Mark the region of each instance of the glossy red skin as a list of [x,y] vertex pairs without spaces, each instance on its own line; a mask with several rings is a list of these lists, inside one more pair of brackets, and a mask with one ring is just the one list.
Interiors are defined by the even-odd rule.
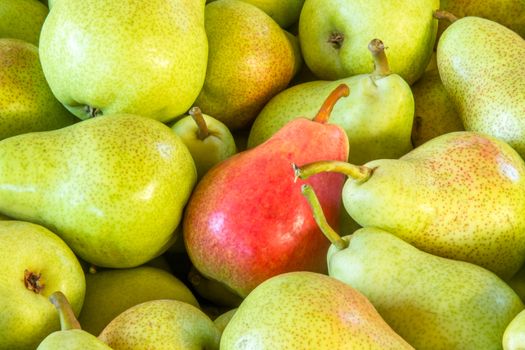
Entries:
[[326,273],[327,267],[326,254],[330,243],[323,235],[313,219],[311,209],[301,193],[301,185],[306,182],[314,188],[330,225],[336,229],[338,222],[342,189],[345,179],[344,175],[333,173],[322,173],[294,183],[293,162],[298,165],[321,160],[337,160],[346,161],[348,157],[348,141],[344,130],[335,125],[324,124],[301,118],[288,123],[269,140],[253,149],[242,152],[212,168],[198,184],[188,204],[183,224],[185,244],[190,258],[197,269],[207,277],[221,282],[242,296],[246,296],[251,290],[268,278],[285,272],[296,271],[310,271]]

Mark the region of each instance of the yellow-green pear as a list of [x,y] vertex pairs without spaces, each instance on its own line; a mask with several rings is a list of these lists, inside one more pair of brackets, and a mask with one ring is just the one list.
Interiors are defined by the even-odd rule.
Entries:
[[31,223],[16,221],[0,221],[0,304],[0,350],[34,350],[45,337],[52,332],[60,329],[60,324],[54,307],[47,299],[55,290],[60,290],[67,296],[76,315],[80,312],[83,303],[85,291],[85,277],[79,262],[69,247],[55,234],[43,227]]
[[234,308],[220,315],[216,318],[213,321],[215,325],[221,333],[222,333],[233,316],[237,310],[237,308]]
[[277,93],[285,88],[293,77],[295,64],[294,50],[285,33],[274,20],[261,10],[253,5],[239,0],[217,0],[206,5],[205,16],[205,25],[209,43],[209,55],[204,86],[194,105],[200,107],[203,113],[210,115],[224,123],[232,130],[243,128],[250,124],[267,101]]
[[525,310],[519,313],[508,325],[503,335],[503,350],[521,350],[525,349]]
[[167,122],[187,111],[201,90],[205,76],[208,49],[204,23],[204,0],[135,0],[113,1],[87,0],[55,1],[42,29],[40,44],[40,55],[45,76],[55,96],[77,117],[85,119],[102,114],[131,113]]
[[398,74],[411,84],[417,80],[425,69],[431,56],[435,41],[438,23],[433,17],[433,11],[439,9],[439,0],[370,1],[366,0],[305,0],[299,22],[299,36],[304,60],[313,73],[321,79],[336,80],[372,71],[373,65],[366,48],[371,39],[380,38],[388,48],[386,53],[391,63],[392,72]]
[[57,309],[60,320],[61,330],[52,333],[45,338],[39,345],[37,350],[57,350],[61,349],[74,350],[111,350],[111,348],[91,334],[82,330],[65,295],[59,291],[55,291],[49,298],[51,302],[55,307]]
[[445,88],[455,104],[466,130],[484,133],[503,140],[516,149],[521,156],[525,158],[525,110],[522,106],[525,102],[525,66],[522,61],[525,56],[525,40],[513,31],[493,21],[477,17],[465,17],[457,20],[448,27],[440,38],[437,49],[437,57],[439,73]]
[[325,171],[342,172],[349,177],[343,188],[343,205],[350,215],[361,227],[375,227],[390,232],[426,252],[451,259],[470,262],[488,269],[505,279],[509,279],[520,269],[525,259],[525,203],[525,163],[515,150],[502,140],[479,133],[462,131],[450,133],[436,137],[398,159],[381,159],[372,161],[360,166],[342,162],[321,162],[306,164],[296,169],[296,175],[303,178]]
[[178,300],[153,300],[136,305],[120,314],[108,324],[98,338],[115,350],[123,350],[127,349],[140,350],[156,349],[169,350],[197,350],[206,349],[212,350],[219,349],[220,332],[209,318],[204,313],[194,306]]
[[411,87],[414,98],[415,108],[415,112],[412,135],[412,144],[416,147],[437,136],[451,132],[464,130],[461,119],[452,100],[446,91],[441,81],[437,67],[435,69],[425,71],[421,78],[415,83]]
[[283,28],[287,28],[298,21],[299,17],[304,1],[305,0],[241,0],[256,6],[261,9],[271,17]]
[[88,262],[97,266],[120,268],[138,266],[163,253],[175,238],[174,232],[181,218],[182,212],[196,181],[195,165],[187,148],[176,134],[167,126],[153,119],[131,115],[113,115],[94,118],[58,130],[23,134],[0,141],[0,212],[11,217],[41,224],[52,229],[65,240],[75,253]]
[[301,349],[332,350],[343,349],[347,350],[358,349],[397,350],[413,348],[391,329],[365,297],[356,290],[335,279],[322,274],[311,272],[291,272],[275,276],[263,282],[250,293],[236,311],[224,330],[221,339],[221,350],[244,349],[272,350],[277,349]]
[[44,77],[39,59],[38,48],[32,44],[16,39],[0,39],[0,97],[0,140],[15,135],[36,131],[43,131],[61,128],[73,124],[77,119],[67,111],[53,95]]
[[85,331],[97,336],[112,320],[122,312],[133,306],[146,301],[161,299],[176,299],[191,304],[199,308],[199,304],[189,289],[181,281],[171,274],[161,269],[145,266],[127,269],[103,270],[86,274],[86,293],[83,307],[79,317],[79,321]]
[[48,13],[48,8],[43,4],[37,0],[2,0],[0,4],[0,38],[14,38],[22,40],[38,46],[41,29]]

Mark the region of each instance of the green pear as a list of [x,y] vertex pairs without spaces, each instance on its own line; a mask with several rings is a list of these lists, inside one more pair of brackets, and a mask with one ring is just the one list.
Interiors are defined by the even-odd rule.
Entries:
[[298,21],[299,17],[304,1],[305,0],[241,0],[254,5],[262,10],[266,13],[272,18],[283,28],[287,28]]
[[221,340],[221,350],[240,349],[314,349],[318,350],[353,349],[414,349],[393,331],[364,296],[356,290],[335,279],[322,274],[302,271],[286,273],[272,277],[258,286],[250,293],[239,307],[225,328]]
[[525,163],[510,145],[498,139],[473,132],[454,132],[439,136],[420,146],[399,159],[386,159],[371,161],[362,166],[341,162],[320,162],[302,166],[296,170],[296,175],[303,178],[325,171],[343,172],[350,177],[343,187],[343,205],[355,221],[363,227],[376,227],[392,233],[425,252],[451,259],[466,261],[487,268],[506,280],[512,277],[522,265],[525,259],[525,200]]
[[58,130],[19,135],[0,141],[0,212],[11,217],[41,224],[52,229],[68,243],[75,253],[88,262],[98,266],[120,268],[138,266],[163,253],[175,238],[173,234],[181,219],[182,212],[196,181],[196,170],[189,151],[177,135],[168,127],[153,119],[131,115],[99,116]]
[[503,335],[503,350],[521,350],[525,349],[525,310],[519,313],[508,325]]
[[509,29],[495,22],[477,17],[465,17],[454,22],[442,35],[437,48],[437,58],[439,71],[443,84],[456,106],[466,130],[481,132],[504,140],[517,150],[521,156],[525,157],[525,111],[522,106],[525,101],[525,66],[522,61],[525,56],[525,40]]
[[37,0],[2,0],[0,7],[0,38],[13,38],[22,40],[38,46],[41,29],[49,11],[47,7]]
[[415,106],[415,113],[412,136],[412,142],[415,147],[419,146],[431,139],[440,135],[455,131],[464,131],[462,122],[453,102],[442,84],[438,71],[435,69],[425,71],[421,78],[411,87],[414,98]]
[[201,90],[205,75],[208,49],[204,23],[204,0],[130,0],[124,1],[69,0],[55,2],[41,31],[40,52],[44,73],[55,96],[77,117],[84,119],[103,114],[131,113],[167,122],[187,111]]
[[439,0],[402,1],[331,0],[306,0],[301,13],[299,23],[299,36],[304,60],[315,75],[322,79],[335,80],[371,71],[373,66],[366,49],[368,42],[374,38],[381,38],[388,48],[387,55],[392,64],[391,70],[402,77],[410,84],[416,81],[423,72],[431,56],[437,32],[437,22],[432,16],[433,11],[439,9]]
[[16,39],[0,39],[0,88],[0,139],[34,131],[43,131],[61,128],[72,124],[79,119],[71,115],[56,99],[52,93],[44,77],[40,63],[37,47],[29,43]]
[[171,274],[163,270],[146,266],[142,266],[130,269],[104,270],[86,274],[86,293],[83,307],[79,317],[79,321],[87,332],[98,336],[107,324],[122,312],[133,306],[146,301],[161,299],[176,299],[198,307],[200,306],[192,293],[181,281]]
[[237,308],[234,308],[220,315],[213,321],[218,330],[222,333],[233,316],[237,310]]
[[264,142],[291,120],[304,116],[314,115],[328,94],[337,86],[343,83],[348,85],[351,91],[349,97],[343,100],[334,107],[329,123],[338,125],[345,129],[349,142],[350,151],[349,156],[350,161],[359,164],[378,158],[398,158],[412,149],[410,138],[414,112],[414,100],[409,86],[399,75],[390,73],[389,65],[384,52],[384,44],[378,39],[371,41],[368,46],[374,60],[376,68],[372,73],[360,75],[332,82],[320,81],[309,82],[291,87],[274,97],[264,108],[257,117],[251,129],[247,147],[252,148]]
[[[458,17],[475,16],[485,18],[499,23],[509,28],[525,38],[525,2],[522,0],[440,0],[440,9],[452,13]],[[438,38],[449,25],[448,21],[440,21],[438,28]]]
[[55,290],[61,290],[70,301],[75,314],[79,313],[84,299],[85,289],[85,283],[84,274],[78,260],[68,246],[56,235],[43,227],[31,223],[15,221],[0,221],[0,268],[1,272],[0,279],[0,345],[0,350],[34,350],[41,341],[50,333],[60,328],[56,313],[48,298]]
[[234,155],[237,151],[233,136],[225,124],[210,116],[203,114],[199,107],[192,107],[189,112],[190,115],[184,117],[176,122],[171,128],[182,140],[187,147],[191,154],[196,166],[198,178],[202,178],[203,175],[216,164]]
[[205,25],[209,43],[209,55],[205,81],[203,88],[194,104],[200,107],[204,113],[211,115],[225,124],[232,130],[243,128],[250,124],[267,101],[287,86],[294,74],[295,60],[293,48],[284,32],[274,20],[257,7],[239,0],[218,0],[206,5],[205,18]]
[[52,333],[43,340],[38,347],[37,350],[55,350],[59,349],[78,350],[111,350],[111,348],[91,334],[82,330],[75,316],[71,307],[63,293],[57,291],[52,294],[49,299],[57,309],[60,317],[61,331],[57,331]]
[[301,69],[303,65],[302,53],[301,52],[300,44],[299,40],[297,36],[287,31],[283,31],[292,47],[294,55],[294,60],[293,77],[294,77],[298,74]]
[[362,228],[350,235],[342,238],[328,225],[320,204],[312,188],[308,185],[303,185],[302,191],[312,208],[313,216],[325,235],[332,243],[327,255],[329,275],[357,289],[369,299],[381,315],[394,330],[417,349],[448,350],[459,349],[501,349],[500,342],[506,326],[524,307],[520,299],[512,289],[493,273],[474,264],[438,257],[421,251],[386,231],[374,228]]
[[153,300],[136,305],[125,311],[110,322],[98,337],[115,350],[125,349],[142,350],[151,349],[176,350],[183,349],[187,350],[214,349],[219,349],[220,332],[209,318],[204,313],[194,306],[177,300]]

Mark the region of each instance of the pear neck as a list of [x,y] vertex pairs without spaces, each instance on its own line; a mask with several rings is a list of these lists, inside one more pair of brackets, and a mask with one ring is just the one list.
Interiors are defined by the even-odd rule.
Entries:
[[54,306],[57,310],[60,318],[61,330],[81,329],[80,325],[74,314],[72,308],[64,294],[59,291],[55,291],[57,292],[52,293],[49,299]]
[[313,121],[323,124],[327,123],[330,117],[332,111],[336,103],[340,98],[348,96],[350,91],[349,87],[345,84],[341,84],[335,88],[330,94],[325,101],[316,115],[313,119]]

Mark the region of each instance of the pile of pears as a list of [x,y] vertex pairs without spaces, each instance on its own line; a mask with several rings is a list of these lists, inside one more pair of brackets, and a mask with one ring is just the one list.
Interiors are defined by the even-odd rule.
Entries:
[[0,350],[181,349],[331,349],[525,350],[525,2],[521,0],[410,0],[391,1],[315,0],[0,0],[0,311]]

